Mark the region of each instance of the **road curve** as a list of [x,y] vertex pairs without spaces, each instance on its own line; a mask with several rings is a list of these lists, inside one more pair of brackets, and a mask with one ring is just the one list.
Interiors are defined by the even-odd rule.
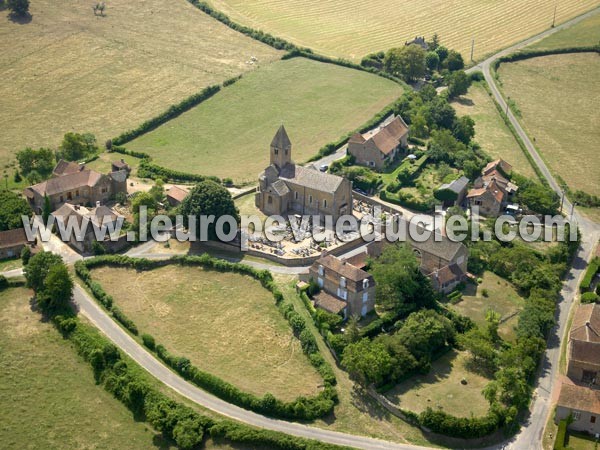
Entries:
[[256,427],[268,429],[304,438],[340,445],[364,449],[387,449],[410,450],[426,449],[426,447],[394,443],[376,439],[337,432],[318,428],[296,423],[283,421],[266,417],[238,407],[222,400],[200,389],[183,379],[164,365],[138,343],[111,318],[90,296],[86,291],[76,284],[74,290],[74,300],[80,312],[84,315],[102,332],[123,351],[153,376],[180,394],[194,402],[220,414]]

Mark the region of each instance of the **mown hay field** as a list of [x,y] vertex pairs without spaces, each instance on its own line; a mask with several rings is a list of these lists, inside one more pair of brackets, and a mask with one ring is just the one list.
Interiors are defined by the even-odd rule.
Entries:
[[475,122],[475,141],[480,144],[483,150],[493,158],[502,158],[513,165],[515,171],[525,176],[536,179],[537,175],[523,151],[502,118],[494,103],[493,99],[488,93],[482,81],[472,84],[467,94],[452,102],[458,116],[470,115]]
[[317,153],[320,147],[359,127],[403,93],[403,87],[390,80],[365,72],[302,58],[295,58],[272,63],[248,74],[198,106],[126,145],[128,149],[149,153],[157,164],[176,170],[231,178],[237,181],[256,182],[258,175],[269,163],[270,143],[279,126],[284,123],[292,143],[292,158],[297,162],[302,162]]
[[283,400],[290,401],[300,395],[309,396],[318,393],[322,380],[303,352],[289,325],[278,310],[271,294],[252,278],[234,273],[222,273],[195,267],[169,266],[145,272],[137,272],[131,269],[100,268],[92,271],[93,276],[115,300],[115,304],[137,325],[141,333],[149,333],[173,354],[186,357],[199,368],[219,377],[244,391],[260,396],[268,392]]
[[527,47],[527,49],[541,49],[545,50],[578,46],[586,46],[597,45],[600,41],[600,13],[587,18],[572,26],[547,37]]
[[145,423],[135,421],[131,412],[101,386],[96,385],[91,367],[79,357],[70,345],[50,323],[42,322],[40,314],[31,310],[30,302],[31,292],[23,288],[13,288],[0,292],[0,372],[2,376],[0,386],[0,440],[2,449],[50,449],[54,448],[103,449],[127,448],[132,449],[169,448],[169,444],[165,442]]
[[[105,17],[94,16],[92,2],[37,0],[31,2],[32,21],[25,23],[15,23],[9,19],[7,10],[0,11],[0,87],[2,132],[0,136],[0,163],[3,167],[23,146],[57,146],[66,131],[94,132],[101,143],[162,112],[172,105],[212,84],[216,84],[279,58],[282,53],[234,31],[203,13],[184,0],[165,2],[158,0],[139,0],[107,2]],[[248,64],[252,55],[259,59],[257,64]]]
[[[470,56],[471,42],[475,38],[475,60],[551,27],[556,0],[459,0],[455,1],[439,0],[420,1],[416,0],[298,0],[294,1],[278,0],[210,0],[211,4],[238,22],[276,35],[324,54],[358,60],[370,52],[380,51],[399,46],[418,35],[429,38],[437,32],[446,46],[460,51],[466,59]],[[560,23],[600,5],[599,0],[579,0],[558,2],[556,22]]]
[[529,135],[534,141],[549,168],[563,179],[571,189],[580,189],[591,194],[600,195],[600,164],[598,164],[598,146],[600,136],[600,56],[592,53],[545,56],[501,65],[498,72],[504,94],[514,100],[522,116],[520,120]]

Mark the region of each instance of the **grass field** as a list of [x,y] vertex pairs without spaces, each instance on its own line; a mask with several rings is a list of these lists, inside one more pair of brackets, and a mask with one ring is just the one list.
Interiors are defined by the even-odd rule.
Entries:
[[101,143],[164,111],[171,105],[211,84],[215,84],[256,67],[247,63],[252,55],[257,57],[260,66],[280,57],[280,52],[231,30],[182,0],[165,3],[159,0],[107,2],[106,17],[94,16],[91,3],[69,0],[62,1],[36,0],[31,5],[32,21],[22,24],[9,20],[7,10],[0,11],[0,94],[1,99],[0,118],[3,128],[0,138],[0,164],[4,165],[16,151],[25,146],[57,146],[66,131],[94,132]]
[[577,46],[597,45],[600,41],[600,13],[582,21],[571,27],[558,32],[539,41],[527,47],[527,49],[553,49]]
[[452,103],[459,116],[469,115],[475,120],[475,141],[480,144],[484,151],[494,158],[502,158],[513,165],[516,172],[528,177],[537,178],[534,170],[512,134],[502,119],[493,101],[482,82],[476,82],[470,88],[467,94]]
[[[490,380],[469,370],[467,366],[470,357],[465,353],[459,353],[453,350],[433,362],[430,372],[426,375],[415,376],[401,383],[386,393],[386,397],[391,401],[404,409],[419,413],[430,407],[435,410],[440,409],[450,414],[461,417],[482,416],[487,413],[489,405],[481,393],[482,389],[487,385]],[[467,380],[467,385],[460,384],[463,378]]]
[[278,127],[284,123],[292,143],[292,157],[297,162],[302,162],[315,154],[321,146],[360,126],[403,93],[401,86],[389,80],[364,72],[301,58],[294,58],[271,64],[251,73],[205,102],[155,130],[127,144],[127,148],[149,153],[157,164],[183,171],[232,178],[237,181],[256,182],[258,174],[268,165],[270,143]]
[[596,54],[572,54],[547,56],[501,65],[499,71],[504,93],[516,102],[522,114],[521,121],[529,135],[535,142],[550,169],[564,179],[570,188],[583,190],[591,194],[600,195],[600,164],[598,164],[598,144],[600,140],[600,64],[600,57]]
[[146,424],[134,421],[131,412],[110,394],[95,384],[92,371],[88,364],[82,361],[51,324],[42,322],[39,313],[31,311],[29,301],[31,293],[23,288],[0,291],[0,371],[2,378],[0,385],[0,440],[2,449],[50,449],[54,448],[101,449],[126,448],[130,449],[169,448]]
[[[138,274],[133,270],[104,268],[93,270],[93,276],[115,299],[115,303],[135,322],[142,333],[149,332],[172,353],[188,357],[194,365],[223,379],[245,391],[260,395],[269,392],[281,399],[291,400],[300,395],[314,395],[322,381],[302,351],[298,340],[293,337],[290,327],[275,306],[272,295],[255,280],[238,274],[207,271],[200,268],[170,266]],[[127,290],[121,289],[127,279]]]
[[[510,283],[491,272],[485,272],[482,277],[483,282],[478,285],[468,284],[463,292],[463,300],[455,305],[450,307],[459,313],[469,317],[480,326],[484,326],[486,322],[485,318],[487,310],[491,309],[498,313],[502,317],[507,317],[513,313],[521,310],[524,305],[524,300]],[[514,339],[515,335],[514,330],[518,320],[518,315],[517,315],[499,325],[499,332],[500,336],[506,339]],[[489,293],[487,297],[483,296],[485,290]]]
[[[472,38],[476,40],[474,55],[476,59],[540,32],[551,26],[556,0],[537,0],[529,2],[521,0],[460,0],[451,2],[442,0],[430,0],[426,2],[415,0],[398,1],[394,0],[355,0],[351,1],[333,0],[322,1],[310,0],[299,0],[292,2],[281,0],[209,0],[213,5],[236,21],[273,34],[325,54],[358,60],[368,53],[400,46],[417,35],[429,38],[437,31],[444,45],[462,52],[465,59],[470,56]],[[582,0],[575,2],[559,2],[556,19],[559,24],[600,4],[599,0]]]

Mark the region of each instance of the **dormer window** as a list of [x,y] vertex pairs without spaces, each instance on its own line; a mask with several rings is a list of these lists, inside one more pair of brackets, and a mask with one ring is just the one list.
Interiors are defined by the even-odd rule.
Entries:
[[277,155],[278,155],[278,151],[279,151],[276,147],[274,150],[274,154]]
[[364,279],[363,282],[363,289],[368,289],[369,285],[369,281],[368,279]]
[[318,272],[320,276],[323,276],[324,274],[324,267],[323,265],[319,265],[318,268]]
[[340,276],[340,287],[345,288],[347,283],[346,278],[342,276],[341,278]]

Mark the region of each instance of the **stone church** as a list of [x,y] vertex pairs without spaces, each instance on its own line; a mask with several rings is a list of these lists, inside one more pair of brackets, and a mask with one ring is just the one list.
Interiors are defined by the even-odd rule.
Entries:
[[332,215],[335,222],[341,215],[352,214],[352,182],[342,177],[321,172],[313,168],[302,167],[293,163],[291,158],[292,148],[291,142],[283,125],[278,130],[271,143],[270,150],[270,165],[259,175],[259,186],[255,198],[255,204],[265,215],[284,215],[288,214],[317,215]]

